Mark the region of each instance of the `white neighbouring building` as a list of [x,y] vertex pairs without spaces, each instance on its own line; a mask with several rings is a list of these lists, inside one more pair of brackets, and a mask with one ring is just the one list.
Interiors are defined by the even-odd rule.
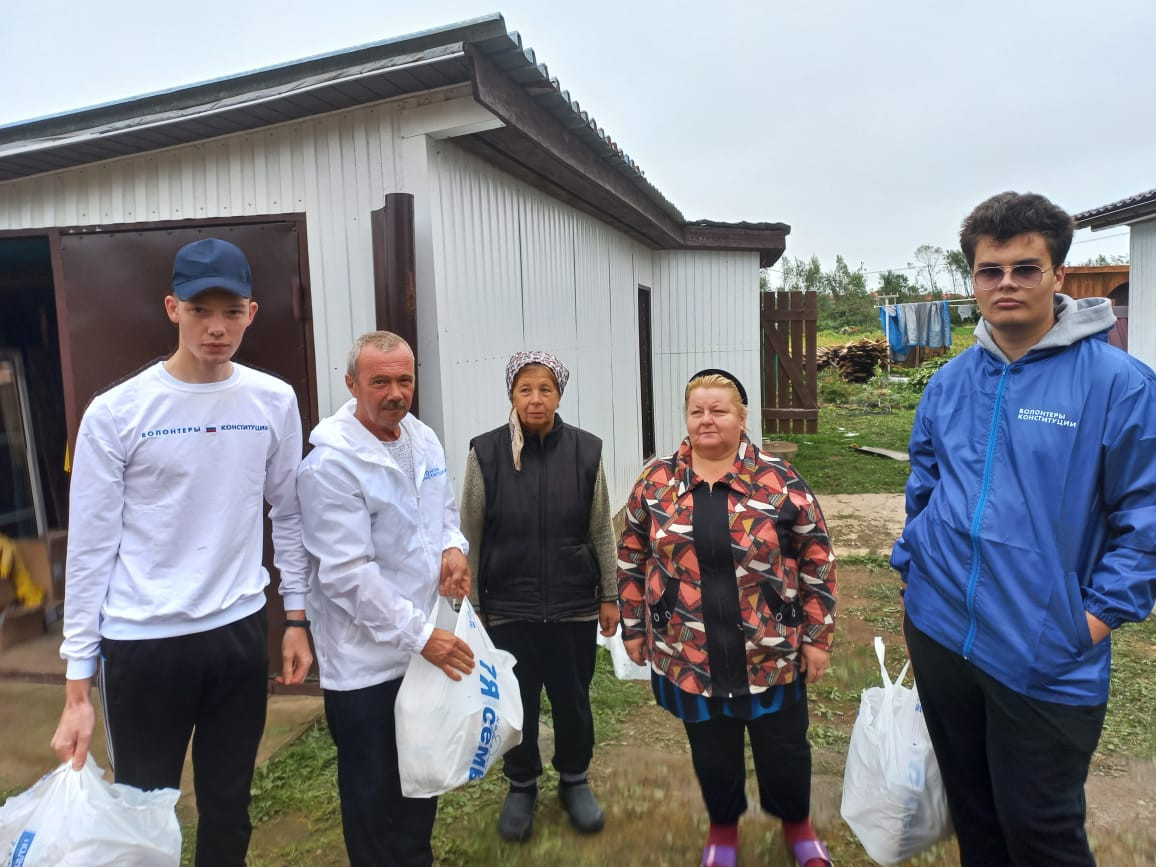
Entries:
[[508,410],[502,371],[511,352],[544,348],[562,357],[573,373],[559,412],[568,420],[601,436],[613,504],[621,505],[646,456],[671,452],[682,436],[681,391],[690,373],[708,365],[732,370],[747,386],[753,430],[761,418],[759,271],[783,255],[787,224],[687,221],[495,14],[450,26],[219,80],[0,128],[0,356],[22,380],[25,428],[30,435],[28,486],[38,511],[36,532],[66,525],[68,446],[90,395],[172,348],[175,333],[160,311],[173,253],[184,242],[210,234],[233,239],[251,254],[261,309],[239,357],[280,374],[297,388],[306,428],[347,400],[344,376],[348,348],[358,333],[385,326],[414,338],[419,364],[418,414],[443,438],[456,484],[460,485],[469,438],[501,424]]
[[1090,228],[1094,231],[1123,226],[1129,227],[1130,233],[1129,271],[1127,292],[1128,330],[1128,352],[1156,371],[1156,188],[1118,201],[1075,214],[1077,228]]

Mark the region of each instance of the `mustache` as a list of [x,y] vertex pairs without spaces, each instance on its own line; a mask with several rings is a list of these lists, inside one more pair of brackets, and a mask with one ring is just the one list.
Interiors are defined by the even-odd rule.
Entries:
[[382,404],[384,408],[392,410],[403,409],[407,408],[404,399],[391,399],[386,401]]

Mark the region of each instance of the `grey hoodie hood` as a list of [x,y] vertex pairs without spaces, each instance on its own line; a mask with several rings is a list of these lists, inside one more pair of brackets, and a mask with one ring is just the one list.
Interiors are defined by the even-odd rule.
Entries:
[[[1091,298],[1075,299],[1057,292],[1053,301],[1056,321],[1052,327],[1028,352],[1069,346],[1080,340],[1106,331],[1116,323],[1116,317],[1112,310],[1111,301],[1106,298]],[[1005,363],[1010,361],[994,340],[988,322],[981,318],[974,331],[977,343],[990,353]]]

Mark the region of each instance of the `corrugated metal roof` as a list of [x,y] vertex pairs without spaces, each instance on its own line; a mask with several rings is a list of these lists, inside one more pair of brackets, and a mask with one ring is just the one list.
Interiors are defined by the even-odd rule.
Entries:
[[[687,222],[679,210],[647,180],[642,169],[550,73],[516,32],[507,32],[504,18],[496,13],[463,22],[280,65],[48,117],[0,127],[0,182],[240,133],[434,89],[480,81],[476,65],[481,61],[511,82],[560,125],[565,134],[640,193],[638,201],[621,185],[618,189],[580,171],[556,181],[581,200],[595,190],[586,210],[626,222],[626,229],[657,248],[759,249],[762,265],[772,264],[782,253],[790,227],[783,223]],[[531,142],[544,158],[526,170],[549,172],[555,145]],[[497,148],[511,146],[508,139]]]
[[1075,214],[1074,218],[1078,227],[1105,228],[1132,222],[1156,213],[1156,189],[1153,189],[1101,206]]
[[601,154],[675,220],[686,221],[674,205],[645,179],[643,171],[570,95],[516,32],[507,32],[502,15],[495,14],[274,67],[0,127],[0,181],[249,130],[363,104],[469,81],[470,73],[464,58],[464,44],[474,44],[505,74],[593,150]]

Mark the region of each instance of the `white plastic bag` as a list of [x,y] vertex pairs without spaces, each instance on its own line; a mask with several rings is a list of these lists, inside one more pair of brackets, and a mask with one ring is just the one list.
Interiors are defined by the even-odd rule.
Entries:
[[25,792],[9,799],[0,810],[0,854],[6,867],[167,867],[179,864],[181,853],[181,833],[174,809],[181,792],[173,788],[145,792],[129,785],[107,783],[91,756],[80,771],[73,771],[70,760],[45,776]]
[[483,776],[500,756],[522,741],[523,709],[514,669],[516,662],[514,655],[495,648],[468,600],[463,600],[460,611],[455,613],[448,599],[440,596],[434,625],[451,631],[469,644],[474,654],[474,671],[457,682],[415,652],[408,667],[394,706],[401,789],[406,797],[433,797]]
[[841,814],[858,838],[869,856],[882,865],[893,865],[908,859],[951,834],[950,818],[939,768],[931,745],[916,688],[901,685],[910,663],[906,663],[893,683],[884,666],[884,646],[881,636],[873,640],[884,686],[864,689],[859,712],[852,731],[845,769]]
[[617,679],[622,680],[644,680],[649,681],[651,677],[651,670],[649,664],[639,665],[631,660],[626,651],[622,637],[621,623],[619,625],[615,635],[608,638],[604,636],[598,631],[597,640],[598,644],[607,648],[610,653],[614,672]]

